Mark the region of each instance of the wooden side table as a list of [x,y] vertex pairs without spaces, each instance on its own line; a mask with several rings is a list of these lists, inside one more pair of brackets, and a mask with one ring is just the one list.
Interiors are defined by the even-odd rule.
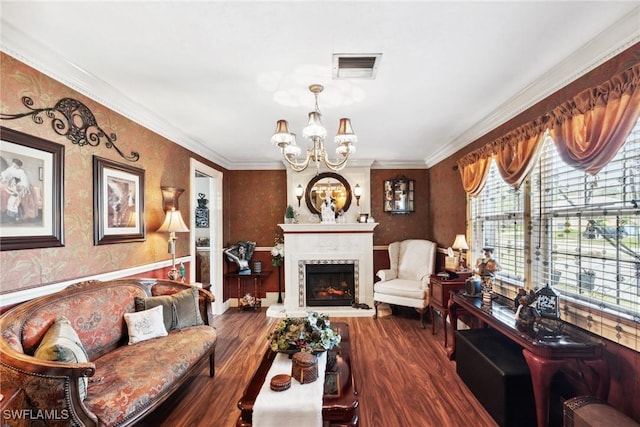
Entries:
[[435,334],[435,328],[434,311],[438,312],[442,318],[444,335],[444,346],[447,347],[448,343],[448,337],[446,319],[449,312],[448,306],[449,304],[450,291],[465,290],[465,285],[466,279],[471,276],[471,272],[462,272],[448,271],[450,279],[445,279],[435,275],[430,276],[429,293],[430,291],[430,302],[429,306],[432,320],[432,334]]
[[265,270],[259,273],[253,273],[245,275],[236,273],[228,273],[225,275],[227,278],[236,280],[237,292],[238,309],[242,309],[241,302],[243,295],[245,286],[247,282],[253,282],[254,296],[255,299],[254,310],[261,309],[261,297],[260,297],[263,278],[267,277],[271,274],[271,270]]

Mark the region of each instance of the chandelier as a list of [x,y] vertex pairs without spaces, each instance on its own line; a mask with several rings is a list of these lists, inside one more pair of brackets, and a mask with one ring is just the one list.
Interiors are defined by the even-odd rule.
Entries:
[[321,115],[318,105],[318,94],[322,92],[324,87],[318,84],[311,84],[308,89],[315,95],[315,111],[310,112],[307,125],[303,130],[303,137],[311,142],[306,151],[306,159],[299,158],[302,151],[296,142],[296,135],[289,132],[287,120],[278,120],[275,131],[271,139],[271,143],[279,147],[284,158],[293,170],[299,172],[304,170],[313,162],[319,171],[321,161],[330,169],[336,171],[344,168],[350,155],[355,152],[357,137],[352,130],[349,118],[341,118],[339,122],[339,128],[334,140],[337,146],[336,151],[338,157],[335,162],[329,159],[324,143],[327,133],[321,121]]

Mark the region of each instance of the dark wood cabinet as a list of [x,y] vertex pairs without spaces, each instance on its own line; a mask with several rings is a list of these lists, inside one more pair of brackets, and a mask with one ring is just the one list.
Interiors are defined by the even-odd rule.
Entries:
[[471,275],[470,271],[461,272],[452,270],[447,272],[449,279],[434,274],[430,278],[429,293],[430,291],[430,302],[429,306],[432,320],[432,334],[435,334],[435,324],[434,311],[438,312],[442,319],[444,338],[444,345],[446,348],[448,343],[447,324],[446,320],[448,313],[448,304],[451,291],[465,290],[465,282]]

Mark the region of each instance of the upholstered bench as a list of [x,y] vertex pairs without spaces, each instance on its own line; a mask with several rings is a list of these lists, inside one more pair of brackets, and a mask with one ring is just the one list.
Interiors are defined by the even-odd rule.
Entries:
[[523,356],[521,347],[509,340],[493,329],[456,330],[456,371],[461,378],[479,401],[500,426],[512,426],[517,427],[536,426],[535,402],[529,369]]

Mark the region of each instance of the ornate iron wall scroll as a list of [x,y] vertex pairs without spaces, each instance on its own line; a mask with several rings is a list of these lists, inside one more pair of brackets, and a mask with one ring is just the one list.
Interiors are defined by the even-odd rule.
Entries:
[[88,107],[79,101],[71,98],[64,98],[58,101],[54,107],[42,108],[33,108],[34,101],[29,97],[25,96],[22,100],[23,105],[31,111],[15,114],[0,114],[0,119],[7,120],[13,120],[28,116],[37,124],[43,124],[44,120],[39,113],[44,113],[51,121],[52,128],[58,134],[67,137],[72,143],[80,146],[89,145],[93,147],[98,146],[103,140],[106,147],[115,149],[120,156],[129,161],[134,162],[139,161],[140,154],[136,151],[131,151],[130,155],[125,154],[114,144],[117,138],[115,133],[107,134],[97,123],[95,117]]

